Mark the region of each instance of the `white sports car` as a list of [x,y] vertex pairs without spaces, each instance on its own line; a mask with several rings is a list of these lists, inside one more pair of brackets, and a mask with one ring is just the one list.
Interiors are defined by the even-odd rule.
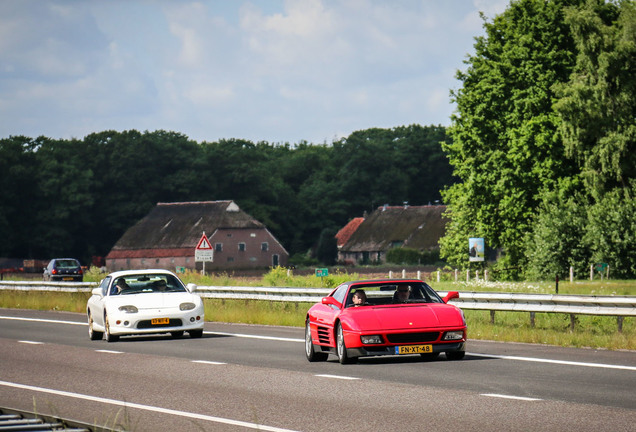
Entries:
[[154,270],[138,270],[120,271],[112,273],[102,280],[98,288],[93,289],[92,294],[87,303],[87,312],[90,340],[100,340],[104,335],[108,342],[117,341],[121,335],[131,335],[165,333],[171,333],[173,337],[181,337],[186,330],[192,338],[202,337],[204,324],[204,307],[200,296],[195,293],[197,285],[191,284],[186,285],[172,272],[160,269]]

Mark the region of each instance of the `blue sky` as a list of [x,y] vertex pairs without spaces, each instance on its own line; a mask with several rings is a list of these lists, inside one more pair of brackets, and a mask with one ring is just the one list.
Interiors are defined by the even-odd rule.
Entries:
[[0,138],[16,135],[79,138],[103,130],[178,131],[199,142],[239,137],[253,141],[329,143],[354,131],[375,127],[387,128],[417,123],[423,125],[449,125],[453,110],[448,91],[460,87],[454,72],[465,67],[463,60],[473,52],[474,37],[484,35],[479,11],[491,18],[505,10],[508,0],[300,0],[294,1],[186,0],[1,0],[0,5]]

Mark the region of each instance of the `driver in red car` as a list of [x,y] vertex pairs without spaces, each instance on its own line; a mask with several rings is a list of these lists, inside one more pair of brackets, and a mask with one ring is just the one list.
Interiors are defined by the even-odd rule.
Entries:
[[367,297],[365,291],[361,289],[359,289],[354,292],[352,299],[354,307],[368,304],[367,301]]

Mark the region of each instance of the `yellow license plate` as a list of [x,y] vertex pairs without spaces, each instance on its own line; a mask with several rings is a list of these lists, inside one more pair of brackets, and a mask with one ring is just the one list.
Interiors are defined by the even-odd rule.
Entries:
[[74,279],[71,277],[63,277],[63,280],[67,281],[71,281]]
[[153,318],[155,319],[151,319],[151,324],[154,325],[160,325],[169,324],[169,318]]
[[400,355],[405,354],[431,353],[433,352],[432,345],[428,344],[429,345],[419,345],[397,346],[395,348],[395,353]]

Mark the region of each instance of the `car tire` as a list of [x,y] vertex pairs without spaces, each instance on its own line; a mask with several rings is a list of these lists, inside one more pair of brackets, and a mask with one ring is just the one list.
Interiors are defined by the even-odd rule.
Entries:
[[88,316],[88,331],[90,340],[101,340],[103,337],[103,332],[95,331],[94,328],[94,324],[91,313],[89,311]]
[[348,364],[354,360],[348,356],[342,327],[340,323],[338,323],[336,331],[336,350],[339,362],[342,364]]
[[107,315],[105,313],[104,317],[105,337],[106,341],[110,343],[111,342],[116,342],[119,340],[119,336],[111,334],[110,330],[110,326]]
[[320,352],[315,352],[315,347],[312,341],[310,325],[309,320],[307,320],[305,330],[305,353],[307,358],[309,362],[325,361],[328,357],[328,353]]
[[465,351],[447,351],[446,354],[447,359],[450,360],[460,360],[464,358],[465,356]]
[[174,338],[180,338],[184,335],[184,331],[173,331],[175,332],[171,332],[171,336]]
[[193,338],[201,338],[203,335],[203,330],[201,329],[197,329],[199,330],[190,330],[189,333],[190,337]]

